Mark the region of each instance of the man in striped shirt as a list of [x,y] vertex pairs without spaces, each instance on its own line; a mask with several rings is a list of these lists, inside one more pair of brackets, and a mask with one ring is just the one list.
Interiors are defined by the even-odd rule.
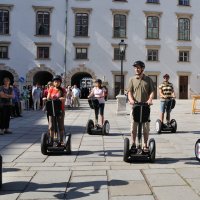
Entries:
[[[167,113],[166,106],[166,105],[169,99],[171,98],[175,98],[174,87],[173,89],[173,84],[169,82],[170,75],[166,74],[162,77],[164,78],[163,84],[162,82],[159,86],[159,90],[161,101],[161,108],[160,106],[161,110],[160,119],[162,123],[163,126],[164,115],[165,111],[165,109]],[[167,119],[168,120],[167,122],[171,121],[169,120],[171,119]],[[171,111],[170,109],[169,113]]]

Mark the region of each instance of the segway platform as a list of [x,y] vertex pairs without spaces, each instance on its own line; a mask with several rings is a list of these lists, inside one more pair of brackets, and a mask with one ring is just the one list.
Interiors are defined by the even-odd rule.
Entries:
[[[110,128],[110,124],[109,124],[108,120],[105,120],[103,125],[102,128],[99,124],[95,124],[93,120],[91,119],[89,119],[86,126],[86,132],[91,135],[96,134],[108,135],[109,133]],[[91,99],[88,99],[88,102],[91,109],[95,109],[94,110],[99,108],[99,103],[98,99],[93,98],[89,98]]]
[[200,139],[198,139],[195,144],[195,154],[196,158],[200,163]]
[[[159,135],[162,132],[167,132],[176,133],[177,129],[177,123],[175,119],[171,119],[169,123],[162,123],[160,119],[157,119],[156,122],[156,131]],[[165,106],[166,110],[166,120],[170,119],[170,114],[171,110],[175,107],[176,102],[175,99],[171,98],[169,98],[168,100],[167,98],[166,108]]]
[[59,100],[51,100],[46,102],[46,108],[48,117],[49,116],[53,116],[53,121],[55,129],[54,137],[53,139],[53,143],[51,144],[50,140],[50,136],[48,132],[42,134],[41,139],[41,150],[42,154],[47,155],[49,151],[50,152],[55,152],[66,151],[67,154],[71,153],[71,133],[64,133],[63,140],[63,144],[61,144],[59,136],[58,124],[57,119],[61,114],[62,112],[61,105],[62,107],[62,102]]
[[134,121],[138,123],[138,132],[137,130],[138,143],[137,147],[133,148],[129,148],[130,143],[128,138],[125,138],[124,143],[124,152],[123,159],[126,163],[127,162],[130,160],[135,160],[133,161],[139,160],[137,161],[143,160],[147,160],[151,162],[153,162],[155,161],[156,149],[156,144],[154,139],[152,138],[149,140],[148,145],[148,151],[144,151],[142,148],[142,124],[149,121],[150,109],[148,104],[144,103],[138,103],[133,106],[133,117]]

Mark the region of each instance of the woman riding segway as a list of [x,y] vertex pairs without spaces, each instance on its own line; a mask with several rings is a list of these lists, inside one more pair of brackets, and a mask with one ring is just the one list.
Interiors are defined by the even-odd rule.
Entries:
[[[48,91],[47,100],[55,100],[57,99],[61,101],[62,103],[62,110],[60,115],[57,119],[58,121],[58,125],[60,136],[60,144],[63,145],[64,128],[64,119],[65,113],[64,109],[66,96],[66,92],[64,88],[61,87],[62,79],[62,77],[58,75],[57,75],[53,78],[52,83],[53,81],[53,85]],[[53,141],[54,133],[55,129],[53,121],[53,116],[49,116],[49,121],[50,139],[50,144],[48,145],[53,145]]]

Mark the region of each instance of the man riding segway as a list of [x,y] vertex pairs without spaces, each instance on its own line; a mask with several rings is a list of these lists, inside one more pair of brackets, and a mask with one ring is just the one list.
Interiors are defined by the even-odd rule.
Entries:
[[[136,61],[133,65],[135,72],[136,75],[130,79],[128,87],[128,98],[129,102],[133,107],[130,114],[131,126],[131,136],[132,144],[130,150],[129,147],[129,142],[128,138],[125,138],[124,145],[124,161],[128,161],[128,157],[143,156],[148,158],[153,162],[155,158],[155,140],[151,139],[153,143],[148,145],[149,129],[150,131],[149,124],[149,120],[150,110],[149,106],[152,104],[152,100],[154,96],[154,85],[152,79],[144,74],[145,64],[141,61]],[[143,148],[142,145],[142,135],[141,130],[143,127],[144,143]],[[138,133],[138,143],[136,147],[136,137]],[[151,150],[149,150],[149,145],[152,146]]]
[[[170,115],[171,111],[175,106],[175,94],[173,84],[169,82],[170,76],[167,74],[166,74],[163,76],[164,80],[159,86],[159,91],[161,100],[160,109],[160,121],[159,118],[156,122],[156,130],[159,134],[162,131],[167,131],[176,132],[177,126],[176,122],[174,119],[170,120]],[[164,115],[166,111],[166,123],[164,123]]]

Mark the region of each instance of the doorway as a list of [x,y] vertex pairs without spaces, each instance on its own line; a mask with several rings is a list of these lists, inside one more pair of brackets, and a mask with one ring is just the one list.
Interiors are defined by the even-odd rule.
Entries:
[[0,70],[0,85],[4,84],[3,83],[3,79],[6,77],[8,77],[10,79],[11,83],[11,86],[14,82],[14,76],[12,75],[13,74],[8,71],[4,70]]
[[157,99],[157,76],[155,75],[148,75],[152,80],[154,85],[155,91],[154,95],[154,99]]
[[54,76],[50,73],[46,71],[40,71],[36,73],[33,77],[33,85],[35,85],[37,83],[42,86],[43,85],[48,85],[46,84],[50,81],[52,81],[53,77]]
[[88,95],[90,90],[93,85],[93,81],[92,77],[89,73],[83,72],[79,72],[75,74],[74,74],[71,79],[71,86],[76,85],[77,85],[77,86],[81,91],[81,98],[87,98]]
[[179,76],[179,99],[188,99],[188,76]]

